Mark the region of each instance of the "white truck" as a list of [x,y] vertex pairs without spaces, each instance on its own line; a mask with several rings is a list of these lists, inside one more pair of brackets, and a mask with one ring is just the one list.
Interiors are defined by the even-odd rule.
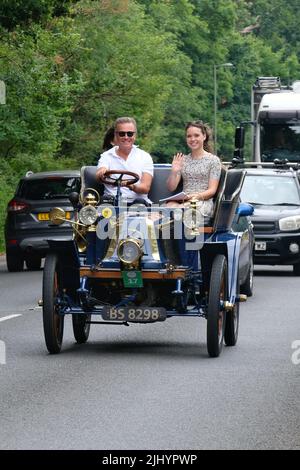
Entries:
[[[251,108],[252,140],[252,151],[251,160],[254,162],[271,162],[281,160],[287,160],[290,162],[300,162],[300,81],[296,81],[290,86],[282,86],[279,77],[258,77],[252,89]],[[243,128],[238,128],[236,136],[236,149],[235,156],[238,158],[243,158],[242,150],[243,146],[244,136]]]

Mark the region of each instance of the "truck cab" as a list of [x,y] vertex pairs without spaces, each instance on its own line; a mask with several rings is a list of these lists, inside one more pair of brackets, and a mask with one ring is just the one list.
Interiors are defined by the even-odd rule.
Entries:
[[300,162],[300,81],[296,81],[290,86],[283,86],[279,77],[258,77],[252,89],[251,102],[252,145],[252,153],[251,160],[255,162],[272,162],[275,160],[287,160],[290,162]]

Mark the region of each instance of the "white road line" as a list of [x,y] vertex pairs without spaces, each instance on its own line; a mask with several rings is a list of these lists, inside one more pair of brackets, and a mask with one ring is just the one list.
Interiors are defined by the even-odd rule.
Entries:
[[1,322],[17,317],[22,316],[22,314],[13,314],[15,315],[11,315],[0,318],[0,322]]

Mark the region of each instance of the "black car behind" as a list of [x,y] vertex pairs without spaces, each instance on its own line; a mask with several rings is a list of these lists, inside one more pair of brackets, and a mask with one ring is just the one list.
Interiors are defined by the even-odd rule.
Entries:
[[293,265],[293,271],[295,275],[300,275],[300,189],[297,171],[288,168],[284,169],[268,168],[258,168],[256,169],[248,169],[241,195],[242,201],[251,203],[254,207],[254,212],[251,218],[254,228],[255,239],[254,256],[254,264],[282,265]]
[[5,236],[7,267],[9,271],[18,271],[22,270],[25,262],[28,269],[38,269],[41,265],[41,260],[46,254],[48,247],[47,239],[62,239],[72,237],[72,228],[70,224],[64,223],[59,226],[51,224],[49,217],[49,212],[52,207],[59,206],[66,210],[68,218],[73,219],[73,208],[68,197],[71,192],[80,192],[80,171],[71,170],[69,171],[56,171],[36,173],[29,172],[20,180],[13,198],[8,204],[7,209],[7,215],[5,225]]

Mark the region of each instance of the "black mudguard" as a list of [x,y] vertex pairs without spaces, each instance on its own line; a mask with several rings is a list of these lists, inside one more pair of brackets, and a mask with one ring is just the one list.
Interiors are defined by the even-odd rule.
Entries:
[[78,253],[76,245],[74,240],[68,240],[64,241],[58,240],[47,240],[49,244],[50,252],[52,253],[56,253],[58,257],[60,270],[61,272],[62,288],[67,290],[65,291],[73,297],[76,296],[77,289],[80,287],[80,262]]

